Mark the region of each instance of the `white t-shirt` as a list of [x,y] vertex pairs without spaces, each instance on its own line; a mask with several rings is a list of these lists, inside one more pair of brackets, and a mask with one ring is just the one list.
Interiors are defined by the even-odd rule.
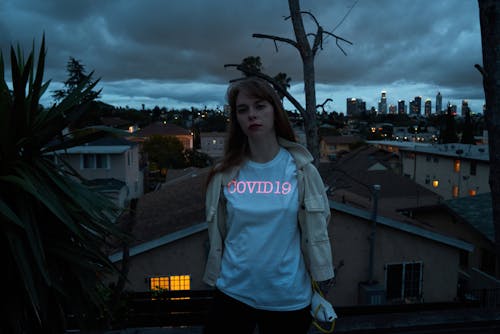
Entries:
[[243,165],[235,179],[225,186],[224,193],[227,200],[227,232],[220,276],[216,283],[217,288],[232,297],[254,308],[277,311],[287,311],[300,309],[309,305],[311,298],[311,285],[300,248],[300,233],[297,219],[298,209],[298,195],[296,171],[296,165],[290,153],[282,147],[274,159],[266,163],[257,163],[249,160]]

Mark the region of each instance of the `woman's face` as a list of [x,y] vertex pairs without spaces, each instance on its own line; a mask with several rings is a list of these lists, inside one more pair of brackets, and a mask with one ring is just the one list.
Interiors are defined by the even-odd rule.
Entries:
[[236,118],[242,130],[249,139],[263,138],[267,136],[275,136],[274,121],[274,108],[269,101],[250,96],[243,90],[238,93],[236,100]]

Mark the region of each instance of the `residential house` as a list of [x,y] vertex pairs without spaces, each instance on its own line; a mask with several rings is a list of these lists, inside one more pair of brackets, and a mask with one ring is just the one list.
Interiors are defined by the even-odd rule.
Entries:
[[[331,207],[332,219],[329,229],[337,273],[336,284],[328,297],[336,305],[341,306],[364,304],[418,302],[453,301],[457,295],[460,252],[472,252],[473,246],[466,242],[446,235],[393,210],[380,207],[377,215],[373,217],[372,198],[345,192],[340,194],[341,189],[336,189],[332,195]],[[209,169],[190,170],[184,175],[166,182],[160,190],[144,195],[139,201],[136,212],[133,233],[137,240],[130,247],[130,265],[128,289],[138,291],[146,291],[158,288],[173,289],[209,289],[202,281],[208,249],[207,225],[204,221],[204,183]],[[439,196],[422,188],[421,201],[427,203],[438,202]],[[119,265],[123,258],[121,250],[117,248],[110,252],[110,260]],[[375,219],[377,223],[373,247],[372,249],[368,237],[372,235]],[[323,167],[322,172],[329,187],[331,180],[326,175],[331,170]],[[380,194],[398,195],[399,188],[394,191],[388,189]],[[377,167],[373,172],[380,173],[383,165]],[[410,203],[416,203],[415,198],[410,193]],[[122,219],[129,219],[126,212]],[[369,268],[373,268],[371,276]]]
[[224,132],[201,132],[200,135],[201,148],[200,151],[215,159],[222,158],[224,154],[225,142],[227,134]]
[[135,141],[142,142],[148,138],[154,135],[163,136],[171,136],[175,137],[180,140],[183,145],[184,149],[193,149],[193,137],[192,133],[188,130],[177,125],[165,122],[156,122],[148,125],[140,130],[136,131],[130,139]]
[[445,199],[476,195],[490,192],[489,183],[489,151],[487,145],[451,144],[422,144],[378,141],[369,143],[399,154],[401,161],[402,173],[424,187],[437,193]]
[[333,160],[337,158],[338,156],[351,150],[351,145],[361,141],[361,137],[354,135],[343,135],[341,136],[325,136],[320,139],[320,158],[322,161]]
[[[463,253],[471,253],[475,249],[473,244],[454,237],[441,230],[403,214],[398,209],[410,206],[415,207],[438,205],[443,202],[442,197],[399,174],[399,158],[393,153],[369,145],[365,145],[347,154],[334,163],[324,163],[320,165],[320,171],[328,187],[331,200],[332,215],[331,233],[336,263],[339,273],[333,293],[343,305],[351,305],[355,303],[385,303],[451,301],[457,298],[457,287],[459,283],[460,259]],[[350,264],[347,270],[346,259]]]
[[140,197],[144,194],[143,183],[143,174],[140,170],[138,145],[135,143],[123,138],[111,137],[107,137],[81,145],[62,150],[55,152],[58,154],[57,159],[65,159],[84,178],[88,180],[90,185],[94,186],[100,191],[108,195],[121,207],[126,207],[131,199]]
[[[130,267],[126,289],[134,291],[146,291],[153,290],[158,287],[166,289],[188,289],[201,290],[209,287],[201,281],[208,249],[208,238],[205,220],[204,201],[205,182],[210,168],[201,169],[191,168],[180,171],[171,170],[167,180],[159,190],[145,194],[138,200],[132,231],[135,241],[130,244]],[[120,248],[110,250],[110,259],[117,264],[121,263],[122,255]],[[126,222],[130,217],[130,213],[124,213],[120,220]]]
[[372,210],[363,210],[347,204],[331,201],[332,219],[329,229],[333,248],[336,271],[336,281],[328,296],[335,306],[349,306],[363,304],[372,304],[448,302],[456,300],[459,277],[459,260],[461,252],[471,252],[474,245],[430,229],[423,224],[404,218],[394,219],[378,214],[374,214]]
[[494,241],[494,231],[491,193],[486,193],[470,197],[465,197],[447,200],[440,204],[401,210],[407,215],[412,216],[412,218],[439,229],[449,235],[472,244],[475,246],[474,252],[462,252],[460,259],[460,280],[465,290],[470,290],[486,288],[500,288],[500,281],[494,277],[500,277],[500,268],[496,268],[496,261]]

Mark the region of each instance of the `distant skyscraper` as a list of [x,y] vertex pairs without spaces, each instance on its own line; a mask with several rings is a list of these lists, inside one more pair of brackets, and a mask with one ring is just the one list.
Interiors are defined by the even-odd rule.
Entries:
[[450,111],[452,115],[456,115],[457,113],[457,105],[451,104],[451,102],[448,102],[447,111],[448,113],[448,109]]
[[431,99],[426,99],[424,107],[424,112],[425,116],[429,117],[431,113],[432,109],[432,104]]
[[468,105],[468,101],[466,100],[462,100],[461,116],[464,117],[465,117],[466,113],[470,111],[470,109]]
[[384,114],[388,113],[387,112],[387,102],[386,91],[382,91],[381,94],[381,98],[378,105],[378,109],[379,113]]
[[443,110],[442,109],[442,96],[440,92],[438,92],[436,96],[436,103],[435,110],[436,114],[442,114]]
[[405,114],[405,109],[406,109],[405,105],[405,101],[403,100],[399,100],[398,103],[398,108],[397,106],[398,112],[398,114]]
[[388,110],[389,110],[389,114],[395,114],[397,113],[397,109],[395,105],[391,104],[390,103]]
[[361,114],[365,112],[366,110],[366,102],[359,98],[347,98],[346,101],[346,112],[348,116],[356,116]]
[[416,96],[414,99],[414,108],[413,113],[417,115],[421,115],[421,96]]

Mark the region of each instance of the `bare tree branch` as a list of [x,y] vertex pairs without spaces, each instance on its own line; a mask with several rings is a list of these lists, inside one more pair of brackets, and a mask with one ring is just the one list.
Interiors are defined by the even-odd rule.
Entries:
[[486,73],[481,65],[477,64],[475,64],[474,67],[480,72],[484,79],[485,78],[487,77],[487,73]]
[[324,111],[324,105],[325,107],[326,103],[333,101],[331,98],[327,98],[322,104],[318,104],[316,107],[316,108],[321,107],[323,108]]
[[278,41],[286,43],[291,45],[298,49],[299,47],[297,42],[288,38],[285,38],[277,36],[264,34],[255,33],[251,35],[253,36],[251,37],[257,38],[270,39],[274,41],[274,42]]
[[[332,32],[324,31],[323,27],[319,23],[315,16],[311,12],[307,11],[300,11],[301,14],[306,14],[310,16],[315,23],[317,28],[317,33],[309,33],[305,36],[313,36],[315,37],[312,48],[312,54],[315,55],[319,50],[323,50],[323,41],[327,38],[323,38],[323,34],[334,37],[336,40],[336,44],[343,54],[347,55],[344,49],[339,45],[339,40],[347,43],[352,45],[353,43],[337,35],[333,34],[333,32],[340,24],[335,27]],[[355,3],[348,12],[343,19],[344,21],[352,9],[357,4]],[[288,16],[284,18],[287,20],[291,18],[291,16]]]
[[[316,18],[311,12],[307,11],[300,11],[301,14],[308,14],[314,21],[317,27],[320,27],[319,23]],[[287,20],[291,18],[291,16],[287,16],[286,18],[285,16],[285,20]]]
[[[255,76],[261,78],[268,82],[279,92],[289,100],[292,105],[299,111],[302,116],[304,116],[306,112],[305,108],[281,85],[273,78],[259,71],[255,71],[248,68],[239,64],[225,64],[224,66],[225,68],[230,67],[234,67],[248,76]],[[241,79],[235,79],[230,82],[236,81]]]

